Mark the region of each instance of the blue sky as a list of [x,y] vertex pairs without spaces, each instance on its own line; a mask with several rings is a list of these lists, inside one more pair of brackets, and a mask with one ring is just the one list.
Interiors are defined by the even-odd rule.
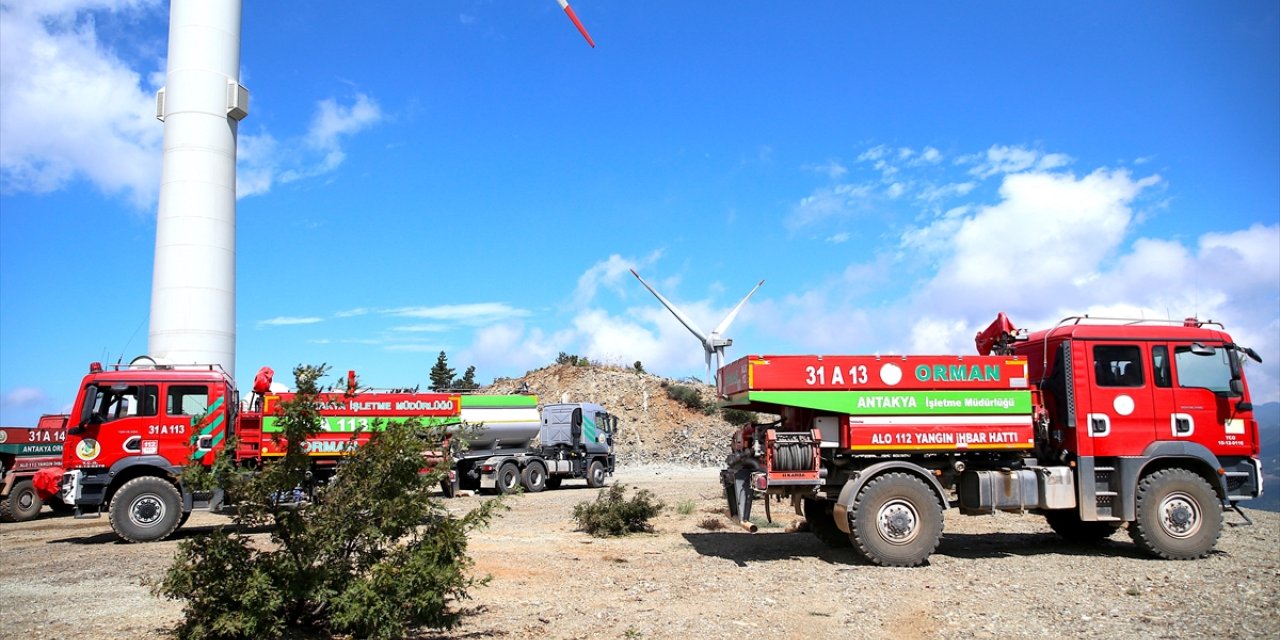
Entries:
[[[676,377],[703,375],[702,349],[628,273],[633,267],[708,330],[760,279],[767,281],[731,327],[730,358],[752,353],[972,353],[972,337],[1001,311],[1033,331],[1075,314],[1214,318],[1265,358],[1248,373],[1259,400],[1280,399],[1280,11],[1274,2],[878,3],[574,2],[599,47],[589,48],[552,0],[358,3],[286,0],[244,3],[240,78],[253,97],[239,139],[237,378],[246,383],[262,364],[283,376],[297,363],[327,363],[377,386],[422,386],[439,350],[459,372],[473,364],[482,382],[544,366],[563,351]],[[145,354],[162,126],[154,117],[154,91],[164,84],[168,3],[139,0],[5,1],[0,12],[0,424],[32,423],[41,412],[66,410],[88,364]]]

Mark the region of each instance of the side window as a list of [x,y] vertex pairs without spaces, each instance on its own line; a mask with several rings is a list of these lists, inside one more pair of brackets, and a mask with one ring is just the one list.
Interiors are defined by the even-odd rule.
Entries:
[[1095,379],[1099,387],[1143,387],[1144,381],[1141,360],[1141,351],[1138,346],[1122,345],[1102,345],[1094,347]]
[[1195,354],[1189,346],[1175,346],[1175,361],[1178,387],[1187,388],[1204,388],[1217,393],[1230,393],[1231,368],[1227,350],[1222,348],[1214,348],[1212,355]]
[[1172,381],[1170,361],[1167,346],[1152,346],[1152,368],[1154,383],[1157,387],[1167,388],[1172,386]]
[[93,400],[93,414],[99,422],[107,422],[128,417],[156,415],[158,390],[156,386],[146,385],[124,385],[118,384],[110,387],[99,387],[96,396]]
[[202,415],[207,411],[209,403],[209,396],[208,387],[204,385],[173,385],[168,388],[166,400],[166,414],[172,416],[197,416]]

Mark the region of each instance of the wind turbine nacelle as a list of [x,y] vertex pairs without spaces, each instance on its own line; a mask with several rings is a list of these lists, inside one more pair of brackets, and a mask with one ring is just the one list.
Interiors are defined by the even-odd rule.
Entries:
[[719,348],[731,346],[733,343],[733,339],[721,338],[713,338],[708,341],[710,346],[713,350]]

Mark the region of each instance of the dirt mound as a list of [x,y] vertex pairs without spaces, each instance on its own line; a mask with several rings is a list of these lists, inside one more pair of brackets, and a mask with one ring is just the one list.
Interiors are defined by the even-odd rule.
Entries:
[[[686,380],[677,381],[630,369],[595,365],[581,366],[559,364],[529,372],[523,377],[499,379],[483,391],[490,393],[515,393],[525,386],[545,404],[564,402],[594,402],[604,406],[621,419],[620,431],[615,441],[617,455],[620,463],[676,463],[686,465],[718,466],[725,458],[733,428],[714,407],[715,396],[714,387],[698,381]],[[670,392],[675,386],[693,390],[707,409],[696,410],[673,398]]]

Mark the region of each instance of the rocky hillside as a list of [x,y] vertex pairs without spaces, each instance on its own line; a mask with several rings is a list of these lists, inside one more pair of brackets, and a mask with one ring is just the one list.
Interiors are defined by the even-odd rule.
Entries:
[[524,377],[499,379],[485,392],[512,393],[527,385],[529,392],[536,393],[542,403],[573,402],[594,402],[602,405],[621,418],[620,430],[615,442],[619,461],[624,464],[647,463],[670,463],[711,466],[719,465],[727,453],[733,426],[724,420],[718,410],[694,410],[672,398],[668,391],[674,385],[694,389],[706,407],[714,407],[714,387],[694,381],[677,381],[628,369],[600,366],[554,365],[528,373]]

